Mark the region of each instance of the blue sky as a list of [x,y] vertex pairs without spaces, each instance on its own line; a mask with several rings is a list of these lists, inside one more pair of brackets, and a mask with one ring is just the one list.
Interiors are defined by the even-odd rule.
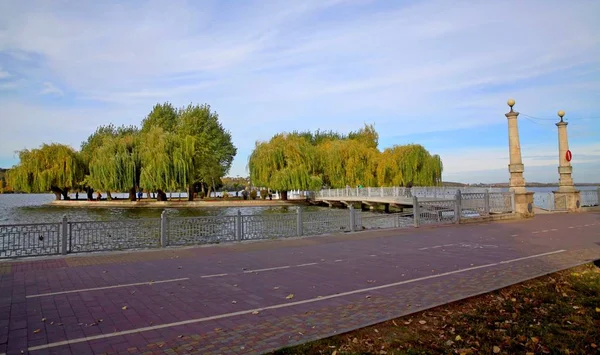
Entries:
[[257,140],[265,140],[280,131],[328,129],[346,132],[360,128],[364,123],[373,123],[380,134],[380,149],[396,144],[419,143],[443,157],[445,181],[508,182],[506,100],[512,97],[517,102],[526,181],[557,182],[557,110],[566,110],[576,182],[600,182],[600,29],[598,1],[382,1],[366,0],[246,1],[25,1],[0,0],[0,167],[16,164],[14,150],[37,147],[43,142],[62,142],[77,148],[99,124],[138,124],[157,102],[169,101],[178,106],[194,103],[208,103],[217,111],[224,126],[231,131],[238,153],[229,175],[246,175],[247,158]]

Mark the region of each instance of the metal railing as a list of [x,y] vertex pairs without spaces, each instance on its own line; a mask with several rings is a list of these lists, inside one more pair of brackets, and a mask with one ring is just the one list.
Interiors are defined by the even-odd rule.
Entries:
[[423,200],[416,196],[412,197],[413,208],[401,213],[379,213],[356,210],[351,204],[348,209],[308,212],[299,207],[294,213],[255,215],[243,215],[239,212],[232,216],[170,217],[164,212],[157,218],[104,221],[69,222],[66,216],[60,223],[5,225],[0,225],[0,258],[9,258],[99,251],[120,250],[233,242],[349,232],[371,229],[418,227],[422,225],[450,223],[459,223],[461,219],[481,216],[496,212],[512,212],[512,193],[462,194],[458,192],[453,199]]
[[61,228],[61,223],[40,223],[38,224],[28,224],[0,225],[0,258],[48,255],[58,254],[60,250]]
[[402,187],[366,187],[362,188],[354,187],[336,189],[325,189],[315,192],[315,198],[341,198],[345,197],[350,198],[410,198],[414,197],[434,199],[454,199],[458,190],[464,193],[483,193],[487,191],[490,193],[501,193],[502,189],[498,188],[462,187],[458,188],[440,187],[414,187],[410,188]]
[[[568,210],[568,197],[565,195],[556,195],[551,190],[546,192],[534,192],[534,206],[549,211],[564,211]],[[585,207],[598,206],[600,199],[600,187],[596,190],[580,190],[580,206]]]
[[596,206],[600,205],[600,187],[596,190],[584,190],[580,191],[581,205],[587,207]]

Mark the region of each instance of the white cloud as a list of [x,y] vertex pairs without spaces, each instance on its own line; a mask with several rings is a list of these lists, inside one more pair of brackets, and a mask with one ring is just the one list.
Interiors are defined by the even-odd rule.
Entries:
[[63,91],[61,90],[53,84],[49,82],[43,82],[43,88],[40,92],[40,94],[45,95],[52,94],[60,96],[64,95]]

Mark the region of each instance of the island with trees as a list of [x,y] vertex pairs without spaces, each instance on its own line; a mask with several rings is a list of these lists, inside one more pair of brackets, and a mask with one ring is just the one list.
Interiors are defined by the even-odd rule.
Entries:
[[366,125],[357,131],[344,134],[331,131],[308,131],[277,134],[267,141],[258,141],[248,159],[249,178],[226,177],[237,152],[230,133],[220,123],[218,114],[208,105],[190,105],[178,108],[167,102],[155,105],[139,126],[116,126],[111,124],[98,127],[76,150],[67,145],[56,143],[42,144],[39,148],[17,151],[20,162],[0,176],[3,191],[30,193],[54,193],[56,201],[76,204],[80,201],[70,201],[70,194],[82,195],[81,201],[99,201],[120,203],[112,196],[117,193],[126,193],[128,197],[125,201],[134,203],[143,197],[145,201],[166,202],[171,191],[186,191],[186,200],[195,206],[220,189],[220,198],[224,200],[238,199],[248,203],[256,199],[269,200],[274,192],[278,193],[281,201],[287,201],[288,191],[298,190],[305,191],[332,188],[367,186],[435,186],[440,184],[443,166],[439,156],[430,154],[423,146],[416,144],[393,146],[380,151],[378,147],[378,134],[372,125]]

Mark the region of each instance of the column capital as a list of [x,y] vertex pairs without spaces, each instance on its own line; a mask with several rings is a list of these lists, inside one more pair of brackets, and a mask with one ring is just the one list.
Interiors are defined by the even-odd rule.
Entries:
[[512,111],[505,114],[505,115],[508,119],[513,118],[518,118],[516,117],[520,114],[518,113],[520,112]]
[[568,124],[568,123],[564,121],[559,121],[561,122],[556,123],[556,126],[560,128],[561,126],[565,126],[565,128]]

